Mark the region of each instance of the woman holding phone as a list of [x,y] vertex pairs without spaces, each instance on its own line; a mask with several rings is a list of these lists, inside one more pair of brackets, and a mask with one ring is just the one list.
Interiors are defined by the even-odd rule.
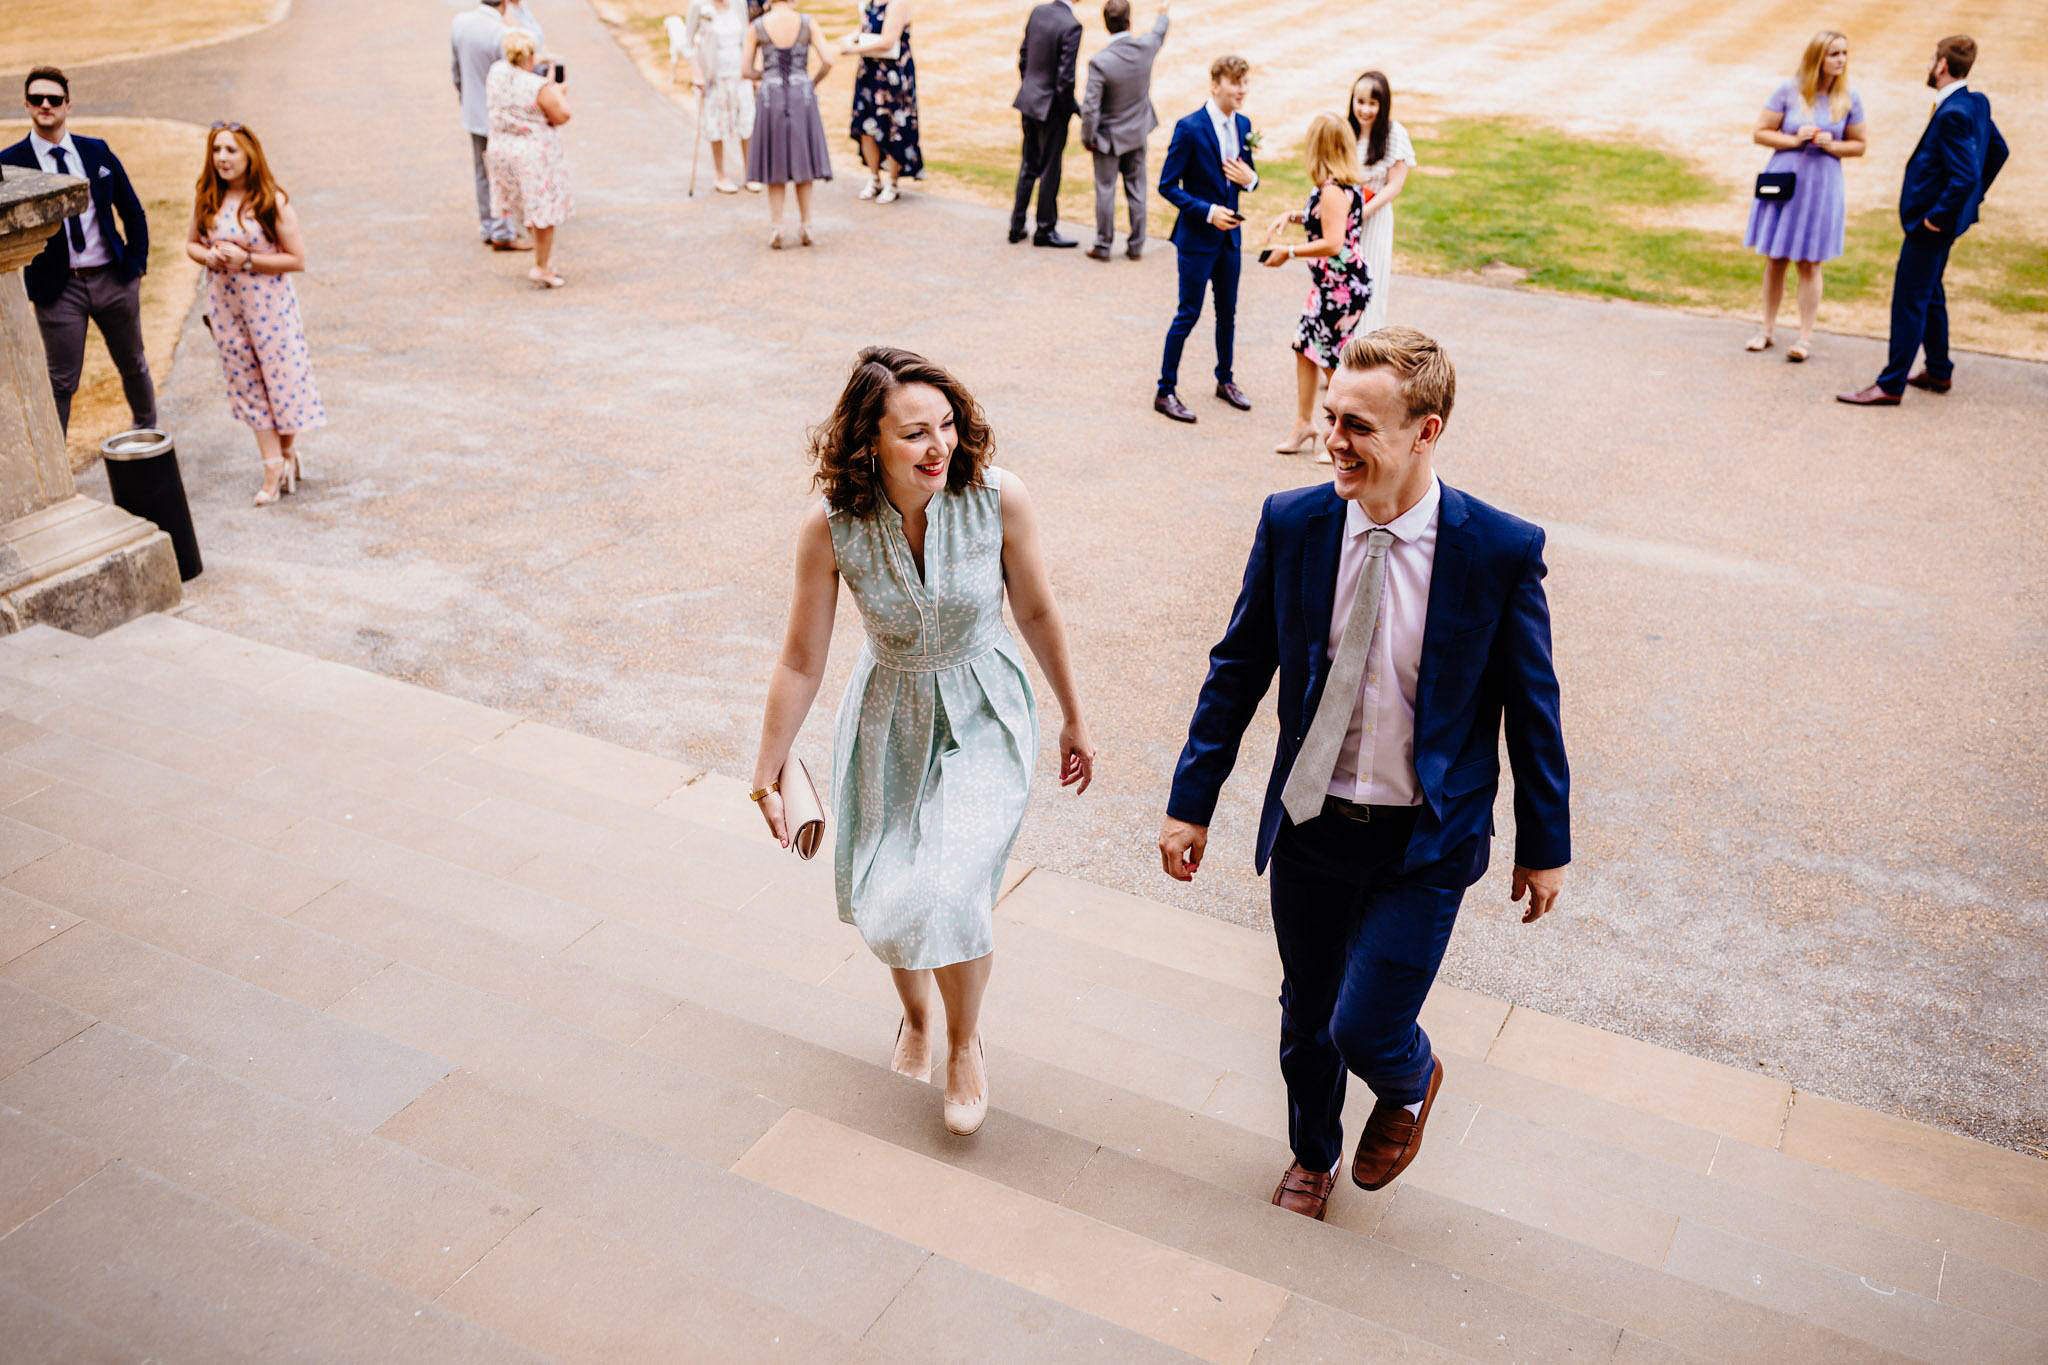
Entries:
[[994,905],[1026,807],[1039,734],[1032,688],[1003,616],[1005,600],[1061,706],[1060,783],[1084,792],[1092,779],[1094,750],[1081,717],[1063,623],[1049,582],[1034,504],[1016,475],[992,466],[993,438],[977,401],[947,370],[909,351],[875,346],[861,352],[830,417],[810,434],[815,485],[824,493],[797,531],[795,586],[783,648],[770,682],[754,776],[754,798],[772,834],[786,847],[791,836],[777,782],[824,674],[841,579],[850,587],[868,636],[839,708],[832,781],[835,881],[839,912],[890,970],[904,1012],[893,1045],[892,1070],[915,1079],[930,1079],[943,1025],[945,1124],[956,1135],[973,1134],[987,1115],[989,1084],[978,1018],[992,966]]
[[492,65],[487,77],[486,91],[490,131],[485,154],[494,218],[518,218],[532,231],[536,255],[528,276],[536,288],[560,288],[567,282],[551,268],[555,229],[570,216],[572,205],[558,128],[571,118],[562,83],[535,71],[536,42],[524,29],[507,28],[503,38],[504,59]]

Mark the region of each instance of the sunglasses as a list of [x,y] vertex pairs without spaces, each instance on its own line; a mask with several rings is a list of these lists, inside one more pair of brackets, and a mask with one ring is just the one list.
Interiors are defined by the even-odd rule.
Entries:
[[68,93],[29,93],[25,95],[25,102],[30,105],[51,108],[60,107],[68,102]]
[[240,133],[244,131],[244,127],[240,122],[222,121],[216,121],[211,126],[210,131],[216,132],[225,130],[231,132]]

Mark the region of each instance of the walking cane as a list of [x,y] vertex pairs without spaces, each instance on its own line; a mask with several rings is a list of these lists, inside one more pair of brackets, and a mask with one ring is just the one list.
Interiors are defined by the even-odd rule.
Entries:
[[694,197],[701,151],[706,90],[700,85],[695,134],[693,141],[692,164],[687,197]]

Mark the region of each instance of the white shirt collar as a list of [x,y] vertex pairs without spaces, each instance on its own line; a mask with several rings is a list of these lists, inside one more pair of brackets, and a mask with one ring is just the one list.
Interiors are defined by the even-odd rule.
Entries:
[[1937,92],[1935,103],[1937,108],[1950,97],[1966,88],[1967,80],[1956,80]]
[[1228,122],[1234,123],[1234,118],[1223,113],[1213,97],[1206,101],[1205,106],[1212,124],[1222,125]]
[[62,148],[73,161],[77,162],[77,150],[67,127],[61,138],[54,141],[47,139],[39,129],[31,128],[31,136],[34,138],[40,152],[45,154],[53,148]]
[[[1418,501],[1385,527],[1403,544],[1413,543],[1436,519],[1441,499],[1441,481],[1433,476],[1428,489]],[[1352,538],[1364,535],[1375,527],[1360,503],[1355,500],[1348,502],[1346,536]]]
[[1111,36],[1110,40],[1111,44],[1117,41],[1134,37],[1134,30],[1127,29]]

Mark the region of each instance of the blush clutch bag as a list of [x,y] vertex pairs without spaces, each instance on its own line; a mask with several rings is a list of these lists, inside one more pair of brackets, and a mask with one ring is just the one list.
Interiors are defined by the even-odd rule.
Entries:
[[826,825],[822,804],[815,785],[802,761],[793,755],[786,762],[778,780],[786,824],[791,833],[791,847],[802,860],[814,858],[822,843]]

